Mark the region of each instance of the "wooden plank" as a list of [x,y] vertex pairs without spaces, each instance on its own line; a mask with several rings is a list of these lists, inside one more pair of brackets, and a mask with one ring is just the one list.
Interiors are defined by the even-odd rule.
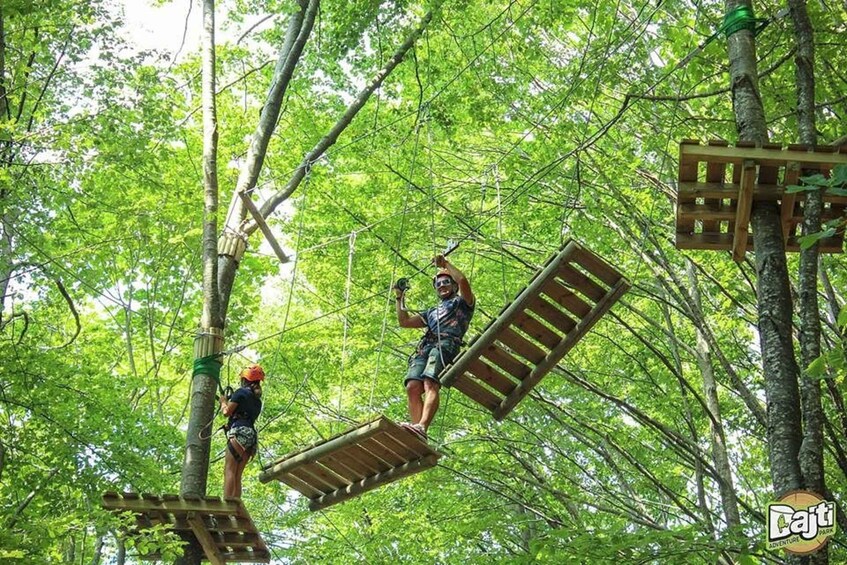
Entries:
[[[792,221],[794,216],[794,212],[797,194],[785,192],[782,196],[780,213],[783,232],[783,240],[787,243],[789,235],[794,225]],[[785,174],[785,179],[784,183],[786,188],[790,185],[797,185],[799,180],[800,168],[796,162],[787,163]]]
[[836,164],[847,163],[847,153],[806,152],[780,150],[767,148],[745,147],[738,147],[743,144],[739,142],[735,147],[724,147],[682,144],[680,146],[680,159],[730,163],[741,163],[746,160],[753,160],[759,165],[781,166],[790,161],[796,161],[804,168],[817,164]]
[[240,196],[243,203],[255,221],[261,231],[277,256],[281,263],[288,263],[289,259],[280,246],[265,220],[260,211],[253,202],[249,195],[242,191],[238,191],[238,195]]
[[582,318],[588,314],[591,310],[591,305],[582,300],[579,296],[561,284],[555,279],[550,279],[541,287],[541,292],[549,297],[556,303],[565,308],[572,313],[578,318]]
[[[350,483],[342,477],[336,474],[330,469],[318,461],[309,463],[302,464],[300,468],[303,472],[307,473],[317,480],[311,483],[316,486],[322,483],[328,488],[335,489]],[[325,489],[318,487],[320,491]]]
[[[713,183],[724,183],[726,174],[726,163],[706,162],[706,182]],[[710,216],[702,218],[703,232],[708,233],[720,233],[720,220]],[[713,198],[704,200],[705,207],[712,207],[719,213],[723,207],[721,199]],[[724,147],[728,146],[728,142],[724,140],[709,140],[708,145],[713,146],[720,146]]]
[[[678,192],[680,199],[686,203],[695,203],[696,198],[711,199],[737,199],[740,176],[738,182],[721,184],[701,182],[683,183],[679,185]],[[773,184],[769,185],[764,185],[756,184],[753,188],[753,196],[755,201],[778,201],[783,191],[782,185]]]
[[561,333],[565,334],[571,331],[576,326],[576,322],[552,304],[539,295],[528,304],[528,308],[533,312],[548,322]]
[[[546,352],[521,335],[516,332],[509,327],[504,327],[498,337],[499,341],[516,353],[531,362],[533,365],[537,364],[546,357]],[[468,369],[483,380],[487,380],[474,369],[474,365],[470,364]],[[565,288],[560,285],[556,284],[560,288]],[[485,371],[485,367],[479,370]]]
[[376,439],[386,434],[381,434],[380,436],[376,436],[363,441],[360,445],[365,449],[375,456],[384,461],[392,467],[395,467],[406,462],[406,459],[389,449],[382,443]]
[[[688,145],[699,146],[699,141],[695,140],[684,140],[680,144],[679,159],[678,186],[688,183],[696,183],[698,180],[698,173],[699,159],[686,156],[682,148]],[[695,232],[695,223],[693,219],[688,219],[681,215],[679,205],[685,201],[684,195],[678,191],[677,196],[677,205],[675,222],[676,224],[676,232],[679,234],[690,234]]]
[[748,227],[753,203],[752,190],[756,176],[756,167],[753,161],[749,160],[744,162],[744,167],[740,184],[737,203],[734,236],[732,250],[733,261],[740,262],[744,259],[747,250],[748,236]]
[[222,552],[222,555],[228,563],[236,562],[257,563],[271,563],[271,557],[269,549],[264,551],[242,551]]
[[605,261],[598,256],[584,248],[580,247],[573,255],[572,261],[578,263],[587,271],[610,287],[614,285],[621,278],[621,274]]
[[427,442],[414,433],[404,427],[392,423],[392,427],[386,433],[395,441],[401,443],[420,457],[434,452]]
[[567,336],[557,348],[552,351],[543,362],[535,367],[530,375],[520,383],[512,393],[501,404],[494,412],[495,419],[502,420],[563,357],[574,346],[630,287],[630,283],[623,278],[619,283],[612,288],[603,299],[596,304],[591,314],[580,322],[577,328]]
[[331,458],[348,469],[354,477],[359,478],[378,472],[381,470],[377,467],[371,467],[353,457],[347,448],[342,448],[341,450],[325,457],[327,458]]
[[335,489],[335,486],[326,484],[323,480],[306,470],[305,467],[300,467],[289,470],[286,474],[291,477],[294,477],[323,494]]
[[588,277],[571,266],[566,264],[561,266],[557,274],[565,282],[567,286],[573,287],[596,303],[601,300],[606,295],[606,290]]
[[453,387],[461,392],[471,399],[490,411],[493,412],[500,406],[501,399],[496,396],[492,393],[473,381],[471,377],[467,375],[463,375],[454,381]]
[[[212,522],[208,516],[198,515],[203,521],[206,528],[209,529],[213,527],[219,532],[231,533],[244,532],[256,532],[255,527],[249,518],[228,517],[225,520],[220,517],[216,517],[217,526],[213,526]],[[175,517],[173,528],[175,530],[190,530],[191,528],[185,516]]]
[[189,513],[186,518],[196,538],[202,547],[206,557],[213,565],[225,565],[225,561],[217,545],[212,538],[201,519],[194,513]]
[[227,563],[271,563],[271,551],[226,551],[221,554]]
[[182,498],[172,501],[166,501],[147,498],[143,499],[139,496],[131,497],[125,495],[119,499],[103,497],[103,507],[109,510],[122,510],[143,513],[149,511],[167,511],[175,514],[193,512],[221,515],[225,515],[233,513],[235,509],[234,505],[217,499],[194,499]]
[[360,495],[375,488],[435,466],[438,459],[438,455],[430,455],[424,458],[413,461],[374,476],[368,477],[352,485],[321,497],[312,501],[309,506],[310,510],[314,511],[322,509]]
[[699,147],[699,142],[695,140],[684,140],[680,143],[679,160],[679,168],[678,181],[694,181],[698,180],[698,164],[701,159],[690,156],[689,151],[684,151],[682,147],[692,145],[695,147]]
[[288,472],[277,477],[277,480],[300,493],[308,498],[311,498],[322,495],[324,491],[319,490],[306,481],[304,481],[297,476]]
[[[818,253],[843,253],[844,241],[843,236],[835,236],[830,238],[825,238],[818,241]],[[789,238],[787,245],[786,251],[793,252],[801,252],[801,246],[798,237],[793,236]]]
[[350,456],[356,461],[372,470],[369,474],[373,474],[387,470],[390,466],[357,444],[346,447],[343,452]]
[[[684,203],[679,205],[680,207],[678,217],[692,221],[697,220],[721,222],[735,220],[736,213],[734,205],[730,206]],[[718,229],[717,225],[711,224],[708,226],[704,223],[704,233],[720,233]]]
[[286,456],[274,463],[265,467],[259,475],[259,480],[264,483],[270,481],[277,475],[282,474],[299,465],[316,461],[326,454],[335,452],[347,445],[351,445],[378,433],[387,427],[386,418],[382,417],[354,428],[343,434],[323,442],[316,444],[305,450],[302,450]]
[[492,388],[500,393],[504,396],[508,395],[515,387],[516,383],[498,372],[493,368],[479,359],[477,359],[468,365],[468,372],[472,374],[478,380],[485,383]]
[[259,538],[258,534],[246,532],[240,532],[224,533],[213,531],[209,532],[216,545],[220,548],[230,547],[236,549],[253,548]]
[[[385,439],[386,445],[403,457],[404,462],[417,459],[433,451],[424,445],[420,440],[416,442],[410,442],[407,437],[409,430],[404,429],[400,429],[396,432],[387,432]],[[362,478],[377,473],[370,473],[367,475],[363,475]]]
[[[677,234],[676,241],[676,247],[679,249],[720,251],[721,250],[731,250],[733,242],[734,233],[706,234],[699,233],[687,235]],[[752,251],[753,241],[749,240],[747,244],[747,250]]]
[[349,483],[353,482],[360,478],[360,474],[351,469],[345,464],[332,454],[328,454],[320,459],[318,463],[322,465]]
[[481,355],[517,379],[522,379],[530,373],[531,369],[512,355],[500,347],[495,344],[493,344],[483,350]]
[[567,261],[577,248],[578,244],[569,239],[563,246],[560,252],[548,261],[540,273],[535,276],[530,284],[521,291],[513,302],[496,318],[489,323],[478,338],[474,340],[464,354],[460,355],[440,376],[441,383],[446,386],[452,386],[453,381],[465,373],[469,362],[479,357],[484,349],[493,343],[502,328],[510,325],[523,311],[527,302],[538,293],[538,289],[544,282],[557,273],[561,264]]
[[514,321],[513,327],[518,329],[545,346],[549,349],[553,349],[561,340],[560,336],[530,316],[526,313],[522,313]]

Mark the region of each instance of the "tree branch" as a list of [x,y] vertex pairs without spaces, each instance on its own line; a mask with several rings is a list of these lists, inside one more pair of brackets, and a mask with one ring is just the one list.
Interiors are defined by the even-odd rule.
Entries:
[[[432,9],[421,20],[417,26],[392,56],[384,67],[378,71],[371,81],[358,95],[331,129],[305,156],[284,188],[269,198],[261,208],[262,216],[267,217],[296,190],[301,183],[312,164],[320,158],[328,148],[332,146],[362,108],[367,102],[372,94],[401,62],[431,21],[433,14]],[[255,222],[250,222],[243,226],[243,231],[249,235],[258,228]]]

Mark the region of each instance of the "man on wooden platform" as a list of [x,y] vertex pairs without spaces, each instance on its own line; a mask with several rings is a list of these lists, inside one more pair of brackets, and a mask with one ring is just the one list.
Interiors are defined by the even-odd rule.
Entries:
[[451,363],[458,353],[474,312],[475,300],[470,284],[465,275],[441,254],[433,259],[438,271],[433,280],[434,289],[440,300],[439,304],[419,313],[410,313],[403,308],[404,288],[395,287],[397,319],[401,328],[426,328],[426,332],[419,342],[415,351],[410,357],[407,374],[404,381],[408,398],[410,423],[403,425],[426,440],[428,429],[439,406],[440,383],[438,377],[445,366]]

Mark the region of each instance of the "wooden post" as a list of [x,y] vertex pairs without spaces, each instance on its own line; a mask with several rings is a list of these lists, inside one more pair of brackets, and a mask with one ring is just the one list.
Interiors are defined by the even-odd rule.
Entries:
[[781,220],[783,231],[783,240],[787,244],[792,220],[794,213],[794,209],[797,193],[787,193],[788,185],[795,185],[798,183],[800,168],[798,162],[789,162],[786,167],[784,182],[784,191],[782,195],[781,206]]
[[495,420],[502,420],[529,392],[593,326],[603,315],[630,287],[630,282],[622,277],[618,282],[604,298],[594,306],[591,313],[579,323],[541,363],[536,366],[533,370],[500,405],[493,413]]
[[261,231],[279,259],[281,263],[288,263],[289,259],[282,249],[279,245],[261,213],[255,205],[248,194],[243,191],[239,191],[238,194],[241,198],[245,206],[253,217]]
[[216,543],[207,529],[201,518],[196,514],[192,512],[186,516],[187,521],[190,526],[192,531],[202,547],[207,558],[212,565],[225,565],[226,563]]
[[319,510],[362,494],[375,488],[429,468],[436,465],[439,456],[435,454],[411,461],[398,467],[368,477],[350,485],[314,499],[310,503],[309,508],[313,511]]
[[559,254],[549,261],[545,267],[501,314],[491,322],[483,332],[442,374],[440,378],[442,385],[450,387],[456,379],[466,371],[469,364],[480,356],[483,351],[494,342],[501,329],[510,325],[514,317],[525,309],[529,301],[536,296],[538,287],[542,286],[550,275],[556,272],[563,261],[576,251],[582,247],[573,240],[568,240]]
[[288,472],[297,467],[315,462],[322,457],[337,450],[363,440],[389,428],[389,423],[384,417],[349,432],[308,449],[296,455],[265,467],[259,475],[260,482],[266,483]]
[[756,166],[754,161],[746,159],[743,163],[743,171],[741,177],[737,202],[735,225],[733,242],[732,255],[734,261],[739,262],[743,260],[746,254],[748,238],[748,227],[752,210],[753,194],[756,176]]

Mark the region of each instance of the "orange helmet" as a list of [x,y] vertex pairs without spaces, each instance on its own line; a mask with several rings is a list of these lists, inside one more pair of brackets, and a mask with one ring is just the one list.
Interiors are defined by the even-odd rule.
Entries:
[[241,371],[240,376],[241,378],[251,382],[263,381],[265,377],[265,373],[263,369],[260,365],[256,364],[251,364],[246,367]]

